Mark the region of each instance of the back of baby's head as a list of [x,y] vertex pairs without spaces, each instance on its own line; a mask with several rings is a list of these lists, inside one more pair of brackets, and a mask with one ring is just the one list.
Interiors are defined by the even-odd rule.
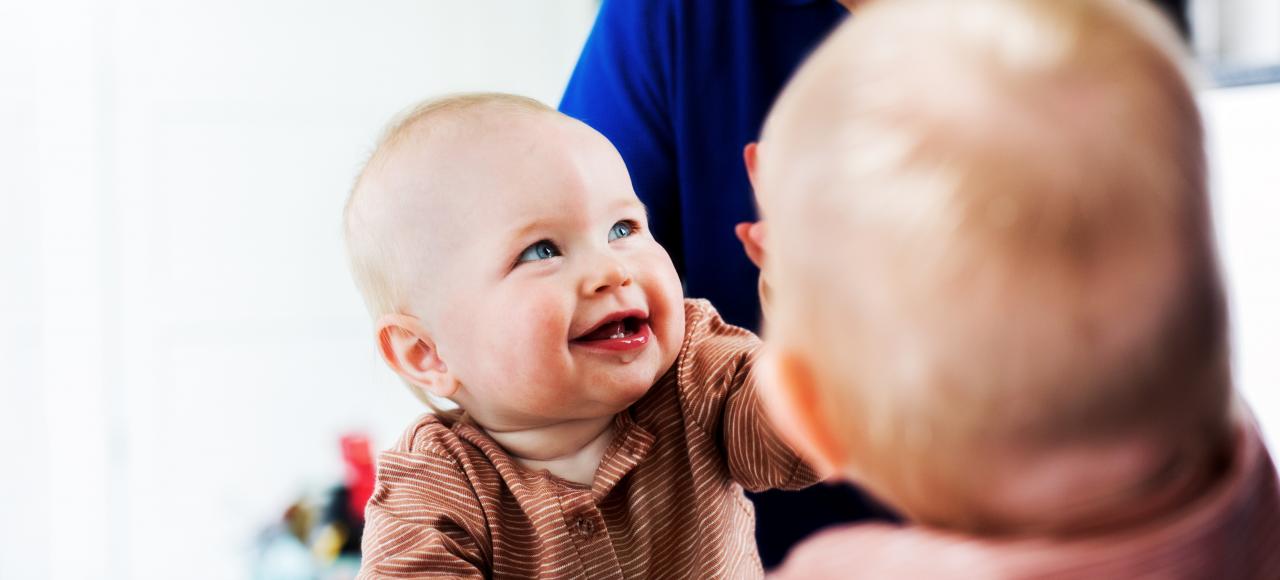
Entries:
[[998,452],[1023,453],[1137,437],[1179,445],[1218,440],[1225,431],[1229,393],[1225,310],[1212,245],[1200,122],[1191,90],[1179,63],[1179,40],[1164,19],[1142,2],[1118,0],[890,0],[871,4],[825,43],[793,81],[771,114],[763,137],[759,178],[762,209],[770,225],[769,256],[776,267],[773,339],[812,356],[829,420],[849,451],[893,485],[925,493],[926,482],[939,480],[980,495],[986,460]]

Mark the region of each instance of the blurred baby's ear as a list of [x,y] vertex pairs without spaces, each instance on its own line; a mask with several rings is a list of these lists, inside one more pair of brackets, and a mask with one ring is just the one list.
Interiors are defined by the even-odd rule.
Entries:
[[770,347],[762,354],[757,366],[760,394],[767,413],[779,435],[817,471],[825,478],[842,474],[846,467],[844,450],[823,412],[818,383],[808,363],[793,352],[781,347]]
[[757,165],[758,151],[758,142],[752,142],[745,145],[743,153],[745,165],[750,184],[754,190],[755,187],[755,174]]
[[388,314],[381,317],[377,324],[377,340],[382,358],[393,370],[412,385],[433,396],[446,398],[452,396],[458,388],[458,382],[448,371],[446,364],[440,357],[434,343],[417,318],[403,314]]

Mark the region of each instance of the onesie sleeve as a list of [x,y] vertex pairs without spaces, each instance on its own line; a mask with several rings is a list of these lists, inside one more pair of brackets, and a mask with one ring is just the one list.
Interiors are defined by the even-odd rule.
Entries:
[[358,579],[405,578],[484,578],[489,567],[487,528],[479,499],[459,465],[445,453],[426,450],[411,451],[398,448],[381,454],[378,461],[375,490],[366,508],[366,525],[362,542],[363,559]]
[[758,393],[755,365],[760,349],[760,340],[747,330],[725,323],[707,301],[689,299],[686,303],[687,337],[678,364],[678,385],[685,403],[687,420],[696,422],[716,439],[721,449],[731,476],[748,490],[757,491],[776,488],[799,489],[817,482],[821,478],[779,436],[768,419]]

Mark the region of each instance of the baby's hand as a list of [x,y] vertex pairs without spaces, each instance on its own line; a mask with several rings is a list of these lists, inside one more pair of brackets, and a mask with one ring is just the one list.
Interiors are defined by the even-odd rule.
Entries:
[[743,222],[735,225],[735,233],[741,242],[748,257],[761,271],[758,289],[762,311],[765,318],[769,319],[769,285],[767,281],[767,271],[765,267],[764,239],[765,235],[765,225],[762,220],[755,222]]

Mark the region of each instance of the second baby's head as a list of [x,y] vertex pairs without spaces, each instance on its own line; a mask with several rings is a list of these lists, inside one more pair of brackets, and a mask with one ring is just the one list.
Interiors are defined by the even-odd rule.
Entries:
[[1216,269],[1205,186],[1203,142],[1194,99],[1178,63],[1176,35],[1152,8],[1127,0],[897,0],[872,4],[825,43],[789,85],[766,123],[756,177],[762,209],[769,224],[768,250],[774,295],[769,341],[774,344],[779,421],[804,446],[916,519],[941,526],[992,533],[1074,532],[1140,517],[1138,506],[1211,469],[1227,435],[1230,383],[1224,302]]
[[432,100],[418,106],[392,124],[361,173],[349,199],[344,218],[344,231],[355,277],[375,321],[381,356],[420,396],[451,399],[483,426],[498,429],[528,428],[558,421],[608,416],[635,402],[673,363],[685,332],[681,286],[669,256],[649,233],[644,206],[635,195],[625,165],[613,146],[596,131],[531,99],[504,94],[469,94]]

